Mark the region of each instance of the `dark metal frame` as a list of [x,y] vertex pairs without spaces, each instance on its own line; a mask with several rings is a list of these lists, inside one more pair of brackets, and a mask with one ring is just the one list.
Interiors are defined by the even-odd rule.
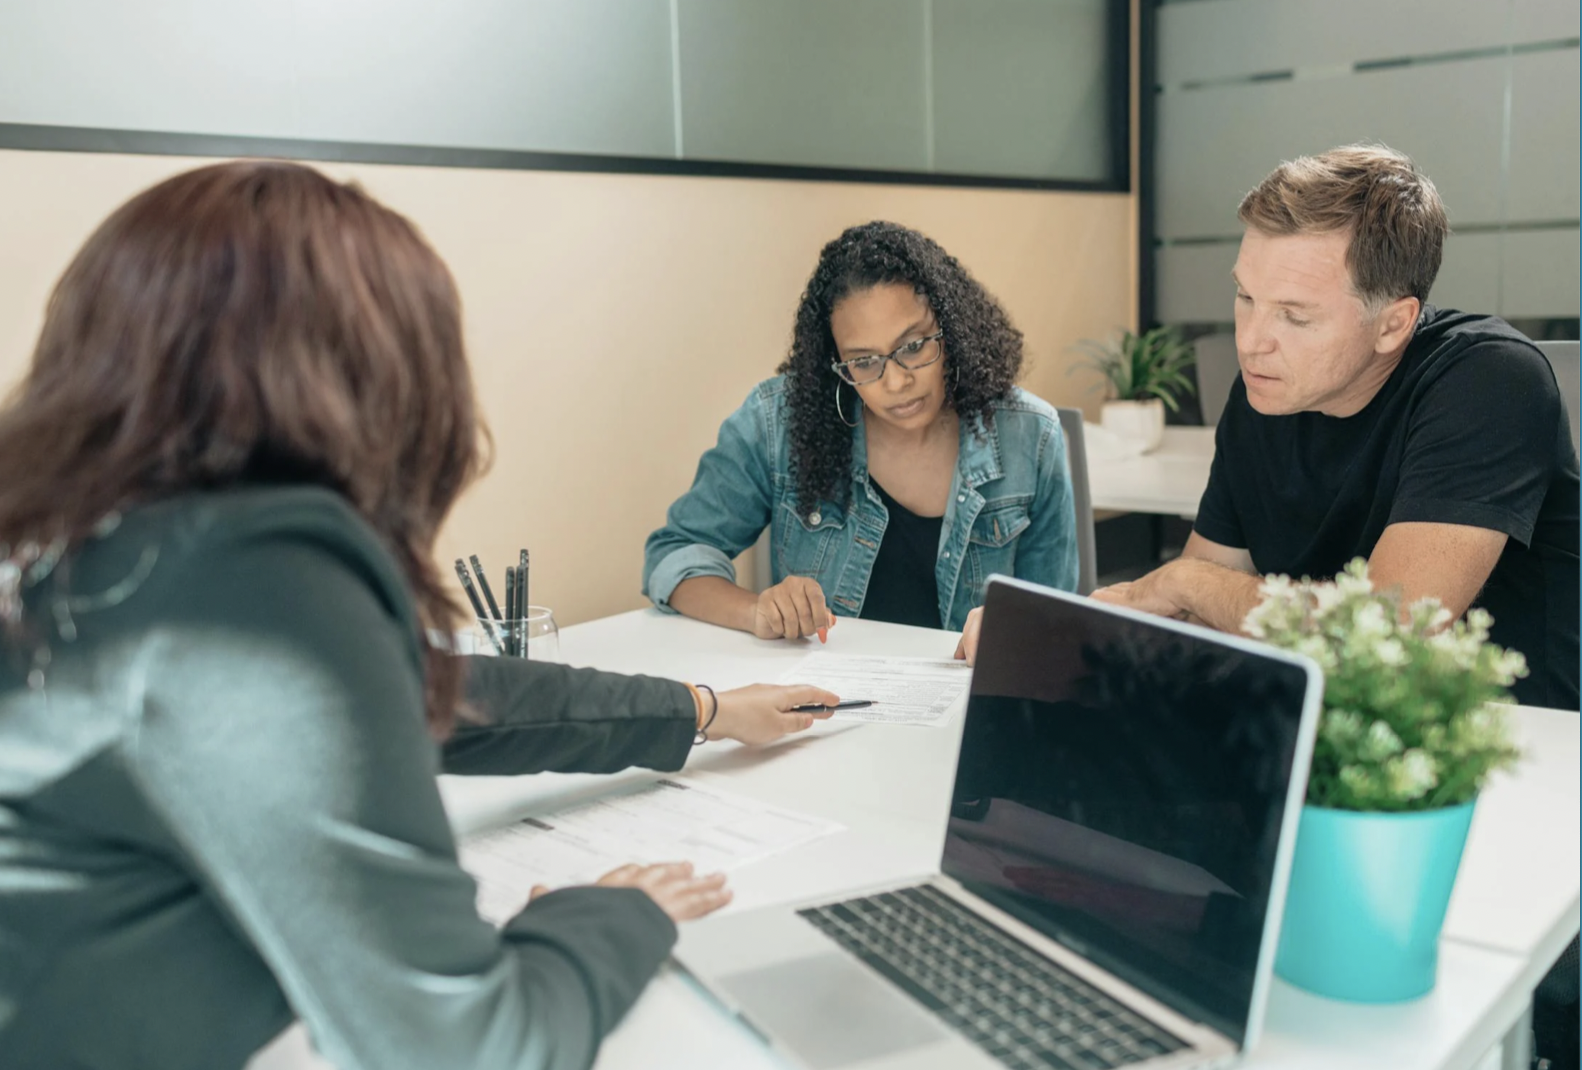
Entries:
[[[1158,45],[1157,28],[1158,8],[1163,0],[1138,0],[1138,173],[1135,180],[1138,201],[1137,294],[1137,320],[1140,333],[1160,325],[1157,302],[1156,221],[1157,184],[1155,180],[1158,98]],[[1189,371],[1195,388],[1192,394],[1179,398],[1180,409],[1166,411],[1166,423],[1170,425],[1202,425],[1203,421],[1196,366]]]
[[1111,178],[1097,181],[754,163],[700,159],[601,155],[337,141],[9,123],[0,123],[0,149],[216,157],[265,157],[320,161],[466,168],[696,176],[1086,192],[1130,192],[1135,181],[1129,172],[1130,4],[1125,0],[1109,0],[1108,40],[1110,80]]
[[1138,199],[1138,245],[1137,254],[1138,294],[1137,318],[1139,333],[1157,326],[1155,246],[1156,213],[1154,172],[1157,124],[1157,10],[1160,0],[1138,0],[1138,173],[1134,181]]

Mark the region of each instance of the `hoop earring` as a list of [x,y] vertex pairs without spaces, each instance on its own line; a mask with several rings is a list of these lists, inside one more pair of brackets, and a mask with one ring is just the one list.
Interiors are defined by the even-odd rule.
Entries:
[[855,421],[849,420],[845,417],[841,402],[841,383],[837,381],[835,393],[835,405],[837,413],[843,424],[850,428],[854,428],[858,425]]

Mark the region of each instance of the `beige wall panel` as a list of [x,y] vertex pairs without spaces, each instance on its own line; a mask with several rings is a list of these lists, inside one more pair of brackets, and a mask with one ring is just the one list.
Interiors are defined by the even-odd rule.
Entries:
[[[792,312],[821,245],[847,225],[878,217],[904,222],[932,234],[997,294],[1028,338],[1027,387],[1056,404],[1098,406],[1086,374],[1068,375],[1074,342],[1133,323],[1135,274],[1132,196],[359,165],[331,167],[414,219],[451,265],[464,298],[475,377],[498,446],[495,467],[461,502],[441,538],[442,557],[477,551],[498,573],[521,544],[533,549],[533,600],[554,606],[568,624],[640,606],[641,542],[691,479],[699,454],[713,442],[719,423],[778,362],[788,344]],[[49,288],[81,241],[105,214],[137,189],[202,161],[92,154],[0,152],[0,383],[14,383],[25,366]]]

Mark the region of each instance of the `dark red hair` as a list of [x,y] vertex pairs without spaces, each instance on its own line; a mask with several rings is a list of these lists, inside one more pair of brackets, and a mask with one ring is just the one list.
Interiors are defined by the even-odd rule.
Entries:
[[[381,535],[409,580],[424,626],[449,632],[463,619],[432,560],[436,532],[455,500],[481,466],[483,438],[465,356],[457,291],[445,265],[409,222],[352,185],[337,183],[308,167],[282,162],[230,162],[185,172],[136,195],[101,224],[73,260],[53,292],[29,372],[0,415],[0,543],[79,543],[111,511],[192,490],[243,484],[263,477],[321,484],[337,491]],[[435,655],[428,666],[428,718],[439,735],[451,724],[460,686],[456,659]]]

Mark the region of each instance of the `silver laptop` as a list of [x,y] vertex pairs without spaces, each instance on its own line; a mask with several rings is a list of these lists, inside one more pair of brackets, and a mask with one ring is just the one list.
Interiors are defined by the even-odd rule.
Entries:
[[995,578],[990,585],[938,872],[796,904],[707,919],[684,927],[675,957],[701,984],[796,1064],[807,1068],[1085,1070],[1114,1067],[1177,1068],[1223,1066],[1254,1043],[1260,1030],[1322,690],[1322,673],[1311,661],[1199,628],[1147,616],[1017,581]]

